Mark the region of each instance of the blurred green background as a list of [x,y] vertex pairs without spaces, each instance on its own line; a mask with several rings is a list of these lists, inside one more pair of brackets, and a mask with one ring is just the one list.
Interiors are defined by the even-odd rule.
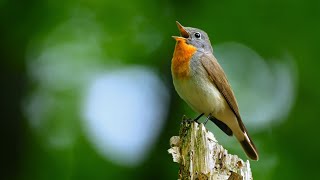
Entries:
[[[228,75],[240,105],[241,114],[260,153],[260,161],[251,163],[254,179],[297,179],[317,177],[320,146],[318,131],[320,124],[318,114],[320,95],[319,75],[320,9],[320,1],[315,0],[249,1],[167,1],[129,0],[119,1],[51,0],[47,1],[35,0],[24,1],[18,0],[0,0],[1,83],[1,110],[2,114],[1,129],[1,179],[145,179],[177,179],[178,164],[173,163],[171,156],[167,152],[170,137],[177,135],[182,114],[192,117],[197,115],[179,98],[172,85],[170,65],[175,43],[171,36],[179,34],[174,21],[178,20],[183,25],[201,28],[209,34],[215,53]],[[210,123],[206,126],[217,135],[217,139],[231,152],[245,158],[240,146],[233,138],[228,138]]]

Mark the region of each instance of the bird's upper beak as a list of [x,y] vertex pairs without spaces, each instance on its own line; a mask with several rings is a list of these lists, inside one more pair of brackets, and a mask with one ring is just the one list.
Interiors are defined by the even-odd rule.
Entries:
[[176,22],[176,23],[182,37],[174,36],[172,36],[173,38],[177,40],[180,39],[184,39],[189,37],[189,34],[181,24],[177,21]]

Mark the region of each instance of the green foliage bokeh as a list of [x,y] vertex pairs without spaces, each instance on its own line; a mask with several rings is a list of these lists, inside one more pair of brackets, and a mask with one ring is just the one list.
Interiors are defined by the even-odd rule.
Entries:
[[[317,138],[320,124],[318,115],[320,86],[319,82],[319,66],[318,57],[320,37],[320,2],[315,0],[304,1],[300,0],[262,1],[156,1],[141,0],[107,1],[98,0],[90,1],[81,1],[1,0],[0,5],[0,17],[1,23],[0,36],[2,68],[1,74],[2,84],[2,123],[1,127],[2,141],[1,159],[2,168],[1,179],[168,179],[177,179],[178,168],[166,151],[169,147],[169,138],[177,134],[182,114],[186,114],[185,104],[177,95],[169,81],[171,97],[170,114],[160,136],[143,163],[135,167],[123,167],[101,157],[82,134],[80,125],[74,125],[75,120],[70,121],[73,125],[65,123],[64,119],[78,119],[70,114],[75,114],[75,109],[57,109],[61,114],[48,115],[48,118],[57,119],[57,124],[49,124],[45,132],[35,132],[30,126],[22,109],[23,102],[37,86],[28,73],[30,46],[36,44],[45,44],[46,40],[54,36],[55,42],[64,41],[78,43],[77,39],[86,38],[86,33],[99,34],[101,49],[100,55],[123,64],[132,65],[140,64],[149,66],[157,70],[163,79],[171,79],[170,64],[175,41],[170,36],[178,34],[175,23],[176,19],[186,25],[204,29],[210,36],[213,45],[230,41],[240,42],[250,47],[267,59],[281,56],[285,52],[291,53],[297,68],[296,102],[288,117],[283,123],[269,126],[266,131],[253,135],[260,140],[259,146],[265,152],[276,155],[275,159],[251,163],[255,179],[297,179],[317,177],[317,163],[319,159],[320,142]],[[69,148],[61,150],[48,147],[43,137],[47,132],[55,132],[57,127],[72,127],[71,135],[75,143]],[[75,25],[68,28],[79,28],[80,35],[72,33],[78,31],[56,30],[59,26],[73,17],[76,17]],[[75,107],[78,103],[72,90],[57,95]],[[89,57],[95,57],[97,52],[93,49],[92,54],[83,54]],[[267,165],[272,160],[273,166]],[[75,66],[80,62],[74,61]]]

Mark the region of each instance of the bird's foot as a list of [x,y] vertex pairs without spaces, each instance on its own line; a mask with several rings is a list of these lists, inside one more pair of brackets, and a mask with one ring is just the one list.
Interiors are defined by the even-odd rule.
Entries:
[[185,115],[183,115],[182,122],[185,122],[190,123],[194,121],[192,118],[189,118]]
[[187,118],[184,114],[183,118],[183,122],[191,123],[194,122],[200,123],[197,121],[205,114],[203,113],[201,114],[194,119],[190,118]]

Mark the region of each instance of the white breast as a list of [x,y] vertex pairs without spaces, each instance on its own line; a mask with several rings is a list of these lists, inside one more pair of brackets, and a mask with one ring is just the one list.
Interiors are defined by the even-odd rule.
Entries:
[[210,114],[214,115],[223,110],[224,110],[226,103],[223,96],[221,94],[218,90],[213,84],[207,77],[200,74],[194,74],[194,75],[187,79],[177,79],[173,76],[173,82],[176,90],[182,99],[186,101],[194,110],[200,113],[205,113],[206,115]]

